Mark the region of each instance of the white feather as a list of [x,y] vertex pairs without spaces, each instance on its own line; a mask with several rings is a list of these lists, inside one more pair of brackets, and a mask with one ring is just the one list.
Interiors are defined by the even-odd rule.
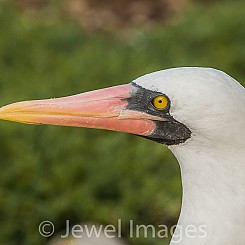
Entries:
[[[175,119],[184,124],[193,132],[190,139],[182,144],[169,147],[179,161],[182,178],[183,193],[181,213],[178,224],[183,230],[190,225],[198,227],[206,225],[207,236],[203,237],[197,236],[191,237],[184,233],[182,239],[172,239],[171,244],[192,245],[245,245],[245,239],[245,89],[234,79],[223,72],[209,68],[187,68],[175,68],[152,73],[136,79],[134,82],[147,89],[164,93],[170,98],[171,104],[170,113]],[[178,236],[176,228],[175,236]]]

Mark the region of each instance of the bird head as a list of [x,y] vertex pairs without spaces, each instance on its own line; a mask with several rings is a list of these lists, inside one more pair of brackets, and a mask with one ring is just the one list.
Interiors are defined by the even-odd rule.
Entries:
[[139,78],[128,84],[111,87],[66,97],[50,99],[19,102],[5,106],[0,109],[0,119],[30,124],[46,124],[104,129],[125,132],[137,135],[162,143],[169,145],[176,145],[184,143],[196,137],[211,140],[215,138],[224,138],[224,127],[228,122],[232,127],[236,120],[235,116],[242,109],[244,113],[244,107],[241,107],[241,102],[238,95],[242,94],[244,97],[244,88],[231,77],[220,71],[208,68],[173,68],[148,74]]

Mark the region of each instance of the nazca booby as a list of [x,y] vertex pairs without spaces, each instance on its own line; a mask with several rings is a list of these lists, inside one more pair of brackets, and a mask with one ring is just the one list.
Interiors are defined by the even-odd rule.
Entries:
[[[138,78],[129,84],[112,87],[67,97],[53,99],[19,102],[5,106],[0,109],[0,119],[32,124],[47,124],[107,129],[112,130],[126,132],[144,137],[167,145],[179,162],[181,171],[183,192],[181,212],[177,225],[183,230],[191,224],[197,229],[203,224],[206,228],[206,236],[182,233],[182,238],[178,243],[182,245],[244,245],[245,241],[245,89],[233,78],[221,71],[209,68],[184,67],[186,68],[173,68],[152,73]],[[173,236],[171,244],[177,244]],[[179,236],[176,228],[175,237]]]

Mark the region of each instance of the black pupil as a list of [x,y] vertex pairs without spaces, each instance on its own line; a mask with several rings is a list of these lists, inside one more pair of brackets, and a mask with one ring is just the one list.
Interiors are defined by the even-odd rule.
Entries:
[[159,100],[159,103],[162,103],[162,100]]

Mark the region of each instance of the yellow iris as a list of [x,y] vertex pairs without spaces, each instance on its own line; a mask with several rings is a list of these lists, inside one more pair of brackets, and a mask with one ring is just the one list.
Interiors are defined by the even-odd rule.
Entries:
[[168,100],[165,96],[161,95],[158,95],[160,96],[155,97],[152,102],[155,108],[156,107],[158,109],[162,109],[166,108],[168,104]]

